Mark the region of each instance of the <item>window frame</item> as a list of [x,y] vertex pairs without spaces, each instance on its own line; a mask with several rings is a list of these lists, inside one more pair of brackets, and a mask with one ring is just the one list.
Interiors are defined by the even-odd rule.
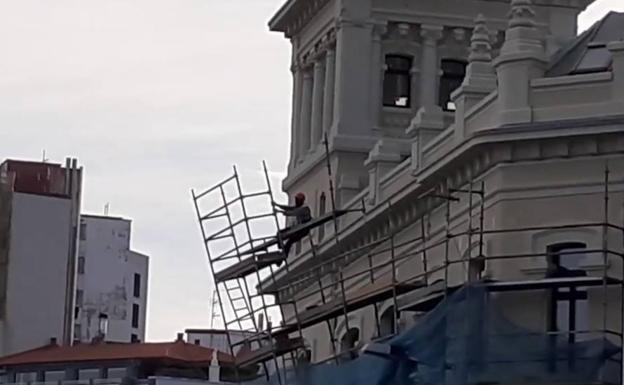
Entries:
[[[439,81],[438,100],[438,104],[442,109],[443,111],[450,112],[454,112],[457,108],[449,108],[449,104],[452,103],[451,94],[460,87],[466,75],[467,65],[468,65],[467,61],[461,59],[445,58],[440,61],[440,71],[441,73]],[[448,64],[447,69],[455,65],[459,65],[463,67],[463,72],[457,71],[445,70],[445,64]],[[444,86],[448,84],[448,87]],[[448,88],[448,92],[445,91]]]
[[[384,66],[382,93],[381,98],[382,106],[386,108],[411,109],[413,104],[412,85],[413,78],[412,73],[413,62],[414,60],[413,56],[406,54],[389,53],[384,56]],[[399,84],[398,80],[393,88],[394,91],[392,96],[394,100],[392,103],[388,102],[389,97],[386,92],[387,88],[386,86],[390,76],[394,76],[398,78],[404,78],[404,80],[407,85],[406,89],[407,93],[406,98],[407,96],[406,104],[403,106],[397,104],[398,92],[400,88],[395,85]],[[392,68],[388,62],[393,59],[406,60],[407,68],[404,69]]]
[[[580,303],[585,303],[585,308],[589,315],[588,293],[587,288],[583,287],[570,286],[570,287],[554,288],[548,289],[547,332],[553,333],[550,337],[551,348],[555,349],[561,337],[565,337],[567,343],[571,345],[578,341],[578,331],[584,331],[578,328],[579,314],[577,314]],[[561,242],[552,244],[546,247],[547,252],[546,256],[550,272],[554,266],[556,272],[560,269],[565,269],[569,271],[575,271],[573,267],[562,265],[561,253],[565,253],[565,250],[570,250],[587,249],[587,244],[583,242]],[[559,322],[563,318],[567,318],[567,330],[559,330]],[[567,361],[568,367],[574,367],[576,360],[575,355],[570,355]],[[549,370],[553,372],[557,370],[557,360],[551,360],[549,363]],[[567,304],[566,310],[561,314],[559,305],[562,303]]]
[[141,296],[141,274],[137,273],[134,273],[133,278],[133,294],[134,298],[140,298]]
[[133,302],[132,306],[131,323],[131,327],[135,329],[138,329],[140,325],[140,305]]

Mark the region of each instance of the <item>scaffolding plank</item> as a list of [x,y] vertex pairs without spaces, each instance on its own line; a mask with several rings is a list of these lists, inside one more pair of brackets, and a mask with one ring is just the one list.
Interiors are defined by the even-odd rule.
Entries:
[[[432,283],[432,284],[409,293],[398,299],[398,305],[399,311],[415,311],[426,312],[431,310],[441,301],[444,296],[444,280],[439,280]],[[449,293],[455,290],[457,287],[447,287],[446,289]]]
[[[603,277],[595,276],[582,276],[578,277],[540,278],[526,280],[502,281],[486,281],[481,283],[489,292],[502,292],[551,289],[555,288],[570,287],[585,287],[600,286],[604,284]],[[444,281],[436,281],[431,285],[408,294],[398,300],[399,308],[400,311],[430,311],[444,298]],[[607,285],[620,285],[623,281],[609,276],[606,280]],[[460,286],[446,287],[447,292],[450,293],[458,289]]]
[[[392,298],[396,289],[396,296],[410,292],[419,288],[423,287],[423,283],[419,281],[393,284],[381,281],[369,285],[359,290],[347,293],[344,305],[341,297],[310,309],[304,311],[299,314],[299,318],[302,329],[343,315],[346,306],[347,312],[351,312],[376,303]],[[288,324],[272,332],[275,335],[292,333],[298,329],[297,324]]]
[[[287,228],[280,231],[280,237],[284,240],[286,240],[293,237],[305,235],[311,230],[333,220],[334,218],[338,218],[352,211],[350,210],[337,210],[313,219],[306,223]],[[253,254],[264,251],[278,243],[277,237],[270,239],[259,245],[239,253],[242,255],[246,255]]]
[[295,236],[299,236],[303,234],[307,234],[311,230],[333,220],[334,218],[338,218],[350,212],[350,210],[335,210],[335,211],[327,213],[317,218],[313,218],[311,221],[301,224],[285,229],[287,231],[281,231],[280,235],[283,239],[287,239]]
[[[604,277],[594,276],[582,276],[580,277],[543,278],[541,279],[523,280],[517,281],[493,281],[485,282],[484,285],[488,291],[497,291],[495,292],[508,291],[535,290],[568,287],[583,287],[600,286],[605,283]],[[607,285],[618,285],[623,284],[621,280],[607,276],[606,281]]]
[[278,357],[304,347],[304,342],[302,338],[276,338],[274,342],[273,346],[269,345],[263,346],[258,349],[241,353],[236,358],[236,366],[241,367],[256,365],[267,361],[271,359],[275,356]]
[[215,279],[217,283],[244,277],[254,273],[256,270],[260,270],[270,266],[270,265],[282,263],[285,259],[284,254],[280,251],[276,251],[263,254],[256,255],[243,260],[227,268],[215,273]]

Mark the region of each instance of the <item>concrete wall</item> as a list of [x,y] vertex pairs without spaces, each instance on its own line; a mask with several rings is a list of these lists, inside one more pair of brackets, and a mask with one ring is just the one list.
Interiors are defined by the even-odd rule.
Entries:
[[[83,215],[81,219],[81,238],[79,250],[79,258],[84,258],[84,274],[78,274],[78,290],[82,291],[82,303],[77,305],[80,309],[77,321],[79,332],[76,337],[83,341],[89,341],[98,335],[98,317],[102,312],[108,316],[108,332],[105,340],[119,342],[130,342],[133,334],[141,341],[145,339],[148,273],[148,257],[130,250],[131,221],[120,218]],[[139,324],[137,328],[132,327],[133,304],[139,305]],[[140,292],[138,298],[134,295],[134,274],[140,274]]]
[[71,200],[62,198],[17,193],[13,194],[7,288],[6,310],[3,328],[2,355],[35,348],[44,345],[53,337],[61,339],[63,335],[67,280],[68,252],[72,238]]

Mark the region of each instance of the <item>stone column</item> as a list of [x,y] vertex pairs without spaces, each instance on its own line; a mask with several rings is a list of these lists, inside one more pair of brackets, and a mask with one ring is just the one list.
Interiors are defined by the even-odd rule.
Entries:
[[300,141],[299,142],[299,161],[302,161],[310,146],[311,108],[312,110],[312,73],[308,70],[304,70],[303,76],[302,95],[301,103],[299,129],[298,129]]
[[335,91],[335,52],[333,48],[328,48],[325,59],[325,78],[323,102],[323,133],[328,134],[330,130],[333,120],[334,93]]
[[290,166],[294,167],[301,156],[299,142],[301,141],[300,128],[300,121],[302,101],[302,96],[303,74],[299,66],[293,66],[292,70],[293,78],[293,92],[291,122],[291,143]]
[[325,74],[324,59],[319,57],[314,63],[314,67],[312,101],[312,113],[310,136],[310,151],[315,151],[320,143],[323,129],[323,104],[324,88]]
[[430,109],[437,107],[438,83],[438,71],[439,67],[438,52],[438,41],[442,36],[443,27],[435,25],[421,25],[421,32],[422,41],[421,48],[420,84],[420,96],[419,100],[421,108]]
[[373,27],[372,58],[370,104],[371,121],[373,129],[379,127],[380,123],[380,115],[383,103],[383,95],[382,90],[383,78],[385,71],[385,61],[383,56],[382,43],[382,37],[386,32],[387,28],[385,24],[381,24]]

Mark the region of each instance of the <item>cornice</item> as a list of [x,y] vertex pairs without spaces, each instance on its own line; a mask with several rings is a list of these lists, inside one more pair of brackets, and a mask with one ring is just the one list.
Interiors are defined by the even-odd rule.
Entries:
[[288,37],[292,37],[300,31],[324,6],[328,4],[331,0],[289,0],[282,6],[269,22],[269,27],[271,31],[282,32]]

